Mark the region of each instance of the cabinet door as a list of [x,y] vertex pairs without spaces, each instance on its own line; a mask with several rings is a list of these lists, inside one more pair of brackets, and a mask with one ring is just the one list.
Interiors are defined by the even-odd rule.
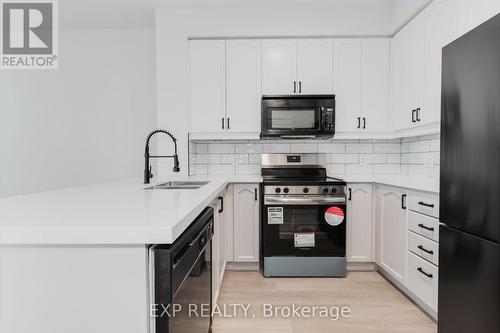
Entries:
[[328,39],[302,39],[297,41],[298,63],[298,80],[299,82],[298,93],[307,94],[332,94],[333,90],[333,41]]
[[403,207],[403,193],[396,189],[381,187],[379,194],[379,214],[380,222],[379,220],[380,235],[378,247],[379,247],[379,265],[396,279],[403,283],[405,282],[406,262],[406,236],[407,230],[406,211]]
[[359,124],[358,119],[360,117],[361,72],[361,43],[360,39],[336,39],[334,42],[334,90],[336,97],[336,110],[335,114],[336,120],[336,132],[351,132],[358,131]]
[[234,262],[259,262],[259,226],[260,222],[259,213],[259,188],[258,184],[234,184],[234,191],[233,206],[234,208],[233,217],[234,227]]
[[262,40],[262,62],[263,90],[264,94],[292,94],[298,92],[297,73],[297,40],[281,39],[277,39],[273,40]]
[[259,40],[228,40],[226,43],[226,95],[227,129],[233,132],[260,132],[261,106],[261,49]]
[[391,57],[391,68],[393,73],[391,86],[392,88],[391,95],[394,99],[392,103],[391,115],[394,129],[398,130],[410,128],[417,126],[417,122],[412,120],[412,109],[422,108],[423,56],[423,50],[424,44],[423,35],[422,20],[421,16],[418,16],[402,29],[393,39]]
[[384,132],[388,130],[389,111],[389,39],[386,38],[382,39],[362,39],[361,62],[361,116],[365,118],[361,127],[368,132]]
[[372,251],[372,233],[373,229],[372,220],[372,184],[353,184],[348,187],[348,199],[347,240],[347,262],[373,262]]
[[189,42],[189,82],[190,88],[189,92],[190,96],[190,128],[192,132],[219,132],[223,131],[223,127],[222,123],[225,116],[225,41],[221,40],[193,40]]
[[426,10],[424,14],[424,22],[423,26],[424,30],[424,58],[423,99],[422,109],[419,112],[419,120],[418,125],[424,125],[438,122],[440,120],[441,98],[441,82],[442,48],[456,38],[458,33],[459,6],[455,0],[442,0],[432,3]]

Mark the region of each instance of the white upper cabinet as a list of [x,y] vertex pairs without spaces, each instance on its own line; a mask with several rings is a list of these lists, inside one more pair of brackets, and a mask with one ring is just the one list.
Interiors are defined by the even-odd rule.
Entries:
[[260,132],[261,106],[261,40],[256,40],[249,39],[245,40],[226,40],[226,129],[232,132]]
[[441,0],[430,5],[428,12],[424,17],[423,27],[424,29],[424,52],[423,56],[425,65],[423,69],[423,98],[421,111],[419,117],[421,124],[428,124],[440,121],[441,99],[441,88],[442,48],[451,42],[458,36],[459,24],[459,8],[454,0]]
[[421,16],[418,16],[402,29],[393,39],[391,47],[391,70],[392,74],[391,87],[391,95],[393,99],[391,103],[391,113],[393,129],[399,130],[414,127],[417,123],[417,110],[421,105],[422,87],[423,77],[422,73],[424,64],[423,61],[423,52],[424,44],[422,22]]
[[220,132],[224,130],[225,114],[225,41],[221,40],[193,40],[189,42],[189,73],[190,128],[191,132]]
[[268,95],[277,94],[283,94],[287,95],[297,93],[298,89],[297,74],[297,41],[293,39],[276,39],[272,40],[262,40],[262,71],[263,93]]
[[348,188],[347,225],[347,247],[346,249],[348,262],[373,262],[372,249],[373,222],[372,215],[372,184],[349,184]]
[[336,132],[382,132],[387,130],[388,125],[389,103],[389,39],[361,39],[339,39],[334,41],[334,89],[336,97]]
[[297,41],[298,63],[298,83],[297,92],[303,94],[332,94],[333,90],[333,41],[329,39],[301,39]]
[[455,0],[460,4],[459,25],[459,33],[463,34],[471,30],[487,20],[500,13],[500,1],[496,0]]
[[336,108],[335,112],[336,124],[336,132],[353,132],[361,127],[361,104],[360,100],[361,88],[361,39],[339,39],[334,41],[334,90],[336,97]]
[[331,94],[333,91],[333,75],[332,71],[333,63],[332,59],[333,55],[333,41],[329,39],[278,39],[274,40],[262,40],[262,63],[263,68],[262,73],[263,93],[267,95],[292,94]]
[[441,76],[442,48],[459,36],[460,2],[455,0],[436,0],[399,32],[393,39],[391,46],[391,109],[392,129],[402,130],[425,125],[438,124],[440,117],[441,91]]
[[361,47],[361,117],[363,121],[361,128],[368,132],[384,132],[388,130],[389,118],[389,58],[389,54],[390,50],[388,38],[375,38],[371,39],[363,39]]

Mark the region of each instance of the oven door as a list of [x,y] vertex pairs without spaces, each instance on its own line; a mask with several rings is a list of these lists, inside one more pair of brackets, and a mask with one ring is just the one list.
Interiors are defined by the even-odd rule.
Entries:
[[345,257],[346,229],[346,203],[339,197],[339,203],[324,203],[312,204],[300,203],[300,198],[288,198],[288,202],[279,203],[274,201],[264,205],[262,223],[263,253],[264,257],[281,256],[303,256],[326,257]]
[[333,109],[334,99],[326,100],[321,98],[301,97],[288,97],[284,98],[272,97],[264,97],[262,101],[262,137],[295,137],[299,136],[306,137],[310,136],[313,137],[325,135],[327,134],[323,127],[324,121],[323,116],[327,105],[332,104],[331,108]]

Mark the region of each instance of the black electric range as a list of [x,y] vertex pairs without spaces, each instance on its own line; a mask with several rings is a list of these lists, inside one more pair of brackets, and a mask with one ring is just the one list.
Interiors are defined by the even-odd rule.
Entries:
[[328,154],[263,154],[261,174],[263,178],[262,193],[262,254],[264,275],[268,277],[275,276],[329,276],[344,277],[346,270],[345,248],[346,238],[346,215],[347,211],[346,184],[343,180],[327,176],[326,166]]

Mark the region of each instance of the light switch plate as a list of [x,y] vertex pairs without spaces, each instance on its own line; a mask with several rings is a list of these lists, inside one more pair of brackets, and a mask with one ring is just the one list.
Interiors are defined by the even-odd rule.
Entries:
[[360,165],[365,166],[367,165],[367,157],[365,156],[360,156]]

